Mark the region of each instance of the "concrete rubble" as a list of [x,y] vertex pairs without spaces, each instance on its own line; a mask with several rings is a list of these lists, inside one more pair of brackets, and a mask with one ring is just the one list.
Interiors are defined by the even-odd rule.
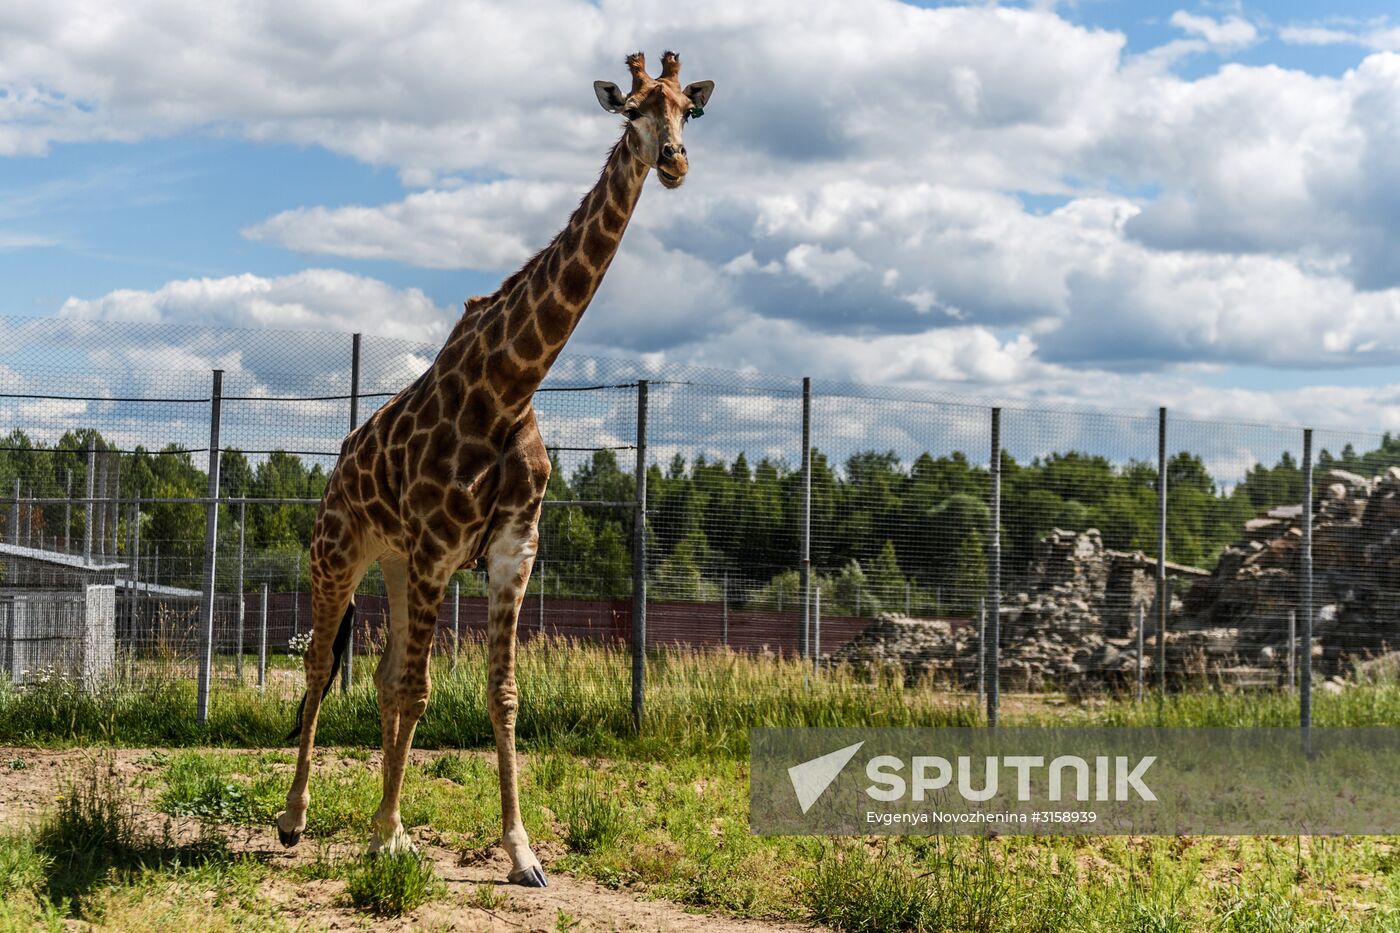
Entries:
[[[1313,532],[1314,665],[1317,672],[1327,677],[1351,671],[1358,663],[1400,649],[1400,487],[1400,466],[1369,479],[1336,468],[1321,475]],[[1299,606],[1302,545],[1301,506],[1277,508],[1246,524],[1244,537],[1224,552],[1210,578],[1193,587],[1186,599],[1184,615],[1191,627],[1225,626],[1239,630],[1239,653],[1259,666],[1279,665],[1286,657],[1289,616]]]
[[[1099,530],[1076,532],[1056,529],[1040,541],[1027,588],[1004,599],[1002,609],[1001,685],[1005,690],[1034,690],[1092,677],[1119,679],[1136,676],[1135,624],[1141,610],[1149,632],[1155,632],[1152,608],[1155,602],[1155,561],[1140,553],[1115,552],[1105,548]],[[972,689],[976,684],[978,639],[976,624],[914,619],[886,613],[834,655],[837,660],[860,665],[900,665],[911,682],[926,676]],[[1149,637],[1144,665],[1150,671],[1152,642]],[[1180,611],[1180,600],[1173,600],[1174,613]]]
[[[1137,670],[1136,627],[1140,612],[1145,622],[1144,673],[1150,679],[1156,654],[1155,557],[1106,549],[1098,530],[1078,532],[1056,529],[1041,540],[1026,587],[1002,600],[1002,690],[1075,689],[1132,684]],[[1173,581],[1166,648],[1166,668],[1172,678],[1197,677],[1246,686],[1277,686],[1287,679],[1289,614],[1298,608],[1302,507],[1285,505],[1247,522],[1240,540],[1224,551],[1212,572],[1169,564]],[[1314,528],[1314,666],[1320,681],[1333,683],[1360,663],[1400,650],[1400,466],[1370,479],[1339,469],[1322,475]],[[862,666],[898,665],[909,682],[928,677],[972,690],[977,683],[977,621],[913,619],[887,613],[833,655],[834,659]]]

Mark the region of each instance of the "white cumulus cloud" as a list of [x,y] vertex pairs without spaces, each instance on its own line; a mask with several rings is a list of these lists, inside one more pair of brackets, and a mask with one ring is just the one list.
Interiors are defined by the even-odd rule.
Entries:
[[1215,49],[1225,51],[1235,51],[1249,46],[1258,39],[1258,31],[1251,23],[1234,14],[1218,20],[1209,16],[1193,14],[1178,9],[1170,18],[1171,24],[1188,33],[1199,37]]
[[370,330],[385,336],[407,339],[437,339],[444,335],[452,318],[417,289],[398,290],[376,279],[329,269],[312,269],[286,276],[269,278],[248,274],[212,279],[175,280],[155,290],[116,290],[94,300],[71,298],[63,304],[58,314],[65,318],[230,327],[257,327],[348,332]]
[[[576,339],[587,347],[730,367],[816,367],[866,380],[947,380],[1068,393],[1073,372],[1117,395],[1127,390],[1104,373],[1160,387],[1195,366],[1349,367],[1400,364],[1400,60],[1388,21],[1295,23],[1277,31],[1284,42],[1350,43],[1371,52],[1335,77],[1269,65],[1229,63],[1193,77],[1174,70],[1185,55],[1209,50],[1223,57],[1260,44],[1262,28],[1241,15],[1172,14],[1179,37],[1160,49],[1130,55],[1123,34],[1073,24],[1050,4],[917,7],[892,0],[782,0],[760,4],[553,0],[523,6],[472,0],[447,6],[403,0],[350,8],[324,0],[292,10],[266,0],[203,11],[147,0],[114,6],[89,0],[57,0],[0,10],[0,154],[41,153],[56,143],[210,133],[324,148],[394,170],[411,190],[388,203],[296,204],[246,228],[245,236],[316,257],[386,260],[427,268],[509,270],[549,240],[592,180],[620,124],[595,105],[592,79],[623,80],[623,52],[680,48],[687,76],[718,82],[706,116],[685,128],[693,169],[683,190],[647,189],[620,253]],[[367,330],[432,341],[454,314],[418,292],[326,268],[289,275],[192,279],[65,304],[65,316]],[[199,350],[205,364],[234,348]]]

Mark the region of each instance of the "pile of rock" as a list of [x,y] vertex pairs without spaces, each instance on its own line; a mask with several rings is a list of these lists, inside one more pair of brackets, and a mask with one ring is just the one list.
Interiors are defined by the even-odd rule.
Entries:
[[[1098,529],[1077,532],[1055,529],[1039,542],[1027,590],[1010,596],[1003,603],[1001,618],[1001,685],[1006,690],[1033,690],[1082,682],[1122,682],[1135,675],[1137,664],[1135,637],[1139,610],[1150,620],[1155,591],[1152,562],[1142,554],[1106,550]],[[921,620],[885,614],[837,652],[835,659],[859,665],[900,666],[909,682],[925,676],[971,689],[977,680],[979,640],[976,621]],[[1144,668],[1151,668],[1151,657],[1144,658]]]
[[[1400,648],[1400,466],[1370,479],[1342,470],[1330,470],[1322,477],[1321,494],[1313,526],[1314,605],[1318,607],[1314,628],[1313,658],[1321,674],[1334,674],[1348,669],[1360,660]],[[1302,506],[1276,508],[1247,523],[1243,538],[1224,552],[1210,578],[1194,586],[1186,599],[1185,623],[1194,628],[1226,626],[1239,631],[1238,651],[1260,664],[1286,664],[1289,617],[1299,607],[1302,546]]]
[[[946,620],[916,619],[893,613],[884,613],[857,636],[833,653],[832,659],[864,667],[900,669],[908,682],[913,682],[923,677],[934,676],[941,680],[963,666],[958,662],[975,659],[977,633],[975,625],[961,624],[956,625]],[[973,665],[971,672],[974,678],[976,669]]]
[[[1081,532],[1054,530],[1040,542],[1026,589],[1003,599],[1001,622],[1002,686],[1009,690],[1129,683],[1137,675],[1137,618],[1145,619],[1144,671],[1150,672],[1156,655],[1155,560],[1143,554],[1106,550],[1098,530]],[[1301,506],[1284,506],[1247,522],[1241,540],[1225,550],[1212,572],[1168,564],[1169,574],[1191,578],[1187,586],[1175,588],[1168,614],[1167,671],[1244,683],[1281,683],[1288,665],[1289,617],[1299,607],[1303,517]],[[1400,466],[1370,479],[1339,469],[1324,474],[1313,529],[1315,626],[1312,654],[1317,675],[1336,678],[1367,659],[1400,650]],[[909,681],[929,676],[970,688],[977,680],[979,642],[976,621],[916,620],[887,614],[836,653],[836,659],[859,664],[900,665]]]

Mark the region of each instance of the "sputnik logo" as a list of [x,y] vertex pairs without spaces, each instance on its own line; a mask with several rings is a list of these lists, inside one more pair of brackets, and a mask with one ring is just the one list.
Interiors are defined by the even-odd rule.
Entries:
[[863,741],[804,762],[787,769],[803,814],[807,813],[811,807],[822,795],[863,745]]

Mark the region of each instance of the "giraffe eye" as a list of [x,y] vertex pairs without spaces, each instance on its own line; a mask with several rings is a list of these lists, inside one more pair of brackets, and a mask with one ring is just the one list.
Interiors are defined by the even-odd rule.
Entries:
[[624,110],[624,116],[630,120],[635,120],[641,118],[642,115],[640,110],[635,107],[629,107]]

